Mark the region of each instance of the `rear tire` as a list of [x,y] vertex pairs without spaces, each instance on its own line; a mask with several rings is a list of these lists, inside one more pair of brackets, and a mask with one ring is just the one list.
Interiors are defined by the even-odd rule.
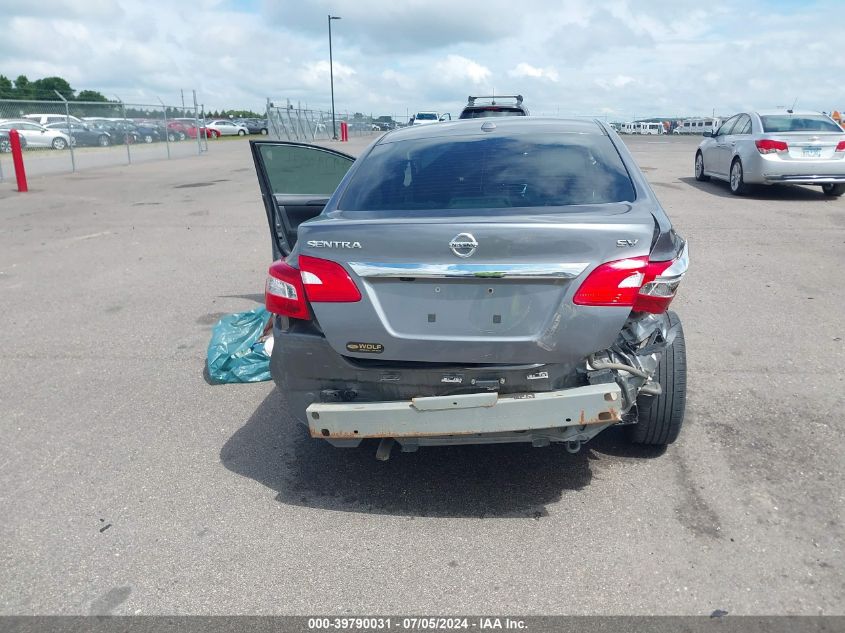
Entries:
[[822,190],[825,195],[831,197],[839,197],[845,194],[845,184],[839,184],[830,183],[822,185]]
[[105,135],[100,135],[98,138],[98,145],[102,147],[106,147],[110,145],[110,140],[109,136]]
[[243,130],[239,130],[238,132],[238,136],[245,136],[246,134],[247,133]]
[[0,153],[10,153],[11,151],[11,145],[10,141],[6,139],[2,139],[1,141],[0,139]]
[[143,139],[146,144],[150,144],[153,142],[153,138],[152,135],[146,134],[148,135],[144,135]]
[[710,177],[705,174],[704,171],[703,155],[701,151],[698,151],[695,156],[695,180],[702,182],[709,181]]
[[748,192],[748,186],[744,181],[744,174],[742,164],[740,158],[735,158],[731,166],[729,181],[729,186],[732,194],[739,196]]
[[52,143],[52,148],[58,150],[62,150],[66,148],[68,144],[64,139],[60,138],[55,138]]
[[260,131],[261,136],[262,135],[266,135],[268,134],[268,130],[266,128],[262,128]]
[[[637,444],[663,446],[673,443],[677,438],[683,423],[685,407],[687,374],[685,340],[682,326],[672,344],[664,351],[654,376],[661,386],[662,394],[658,396],[641,396],[637,398],[638,422],[627,429],[630,442]],[[668,314],[670,326],[680,325],[680,318],[671,310]]]

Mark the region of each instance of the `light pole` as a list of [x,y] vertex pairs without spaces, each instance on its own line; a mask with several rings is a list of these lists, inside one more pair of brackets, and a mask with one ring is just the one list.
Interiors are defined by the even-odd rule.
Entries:
[[330,74],[331,92],[332,112],[333,134],[333,140],[337,140],[336,122],[335,113],[334,91],[333,84],[333,69],[332,46],[331,24],[332,20],[340,20],[341,18],[337,16],[328,15],[329,48],[330,54]]

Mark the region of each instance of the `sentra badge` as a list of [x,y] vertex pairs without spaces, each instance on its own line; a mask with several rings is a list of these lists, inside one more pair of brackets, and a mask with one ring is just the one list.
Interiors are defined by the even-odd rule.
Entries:
[[319,240],[307,240],[307,246],[314,248],[333,248],[356,249],[361,249],[362,247],[361,243],[357,241],[341,241]]

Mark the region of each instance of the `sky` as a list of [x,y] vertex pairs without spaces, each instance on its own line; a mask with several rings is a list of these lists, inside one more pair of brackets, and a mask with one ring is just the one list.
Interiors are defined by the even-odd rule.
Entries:
[[331,107],[327,14],[342,17],[332,22],[335,98],[337,110],[403,118],[419,109],[458,114],[469,94],[522,94],[532,114],[559,116],[598,116],[617,121],[656,116],[726,115],[745,109],[787,106],[826,111],[845,108],[845,59],[840,52],[845,4],[842,0],[697,0],[486,0],[482,2],[447,0],[190,0],[0,0],[5,35],[0,40],[0,73],[13,79],[23,73],[31,79],[55,75],[65,77],[76,90],[92,89],[127,102],[176,104],[194,88],[207,109],[246,108],[262,112],[267,99],[323,109]]

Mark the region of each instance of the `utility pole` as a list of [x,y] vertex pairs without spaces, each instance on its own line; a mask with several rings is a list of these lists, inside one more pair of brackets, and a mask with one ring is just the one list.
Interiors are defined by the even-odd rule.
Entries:
[[330,60],[330,76],[331,92],[332,112],[333,134],[333,140],[337,140],[335,105],[333,83],[333,66],[332,43],[332,39],[331,24],[332,20],[340,20],[341,18],[337,16],[333,16],[329,14],[328,17],[329,44]]

